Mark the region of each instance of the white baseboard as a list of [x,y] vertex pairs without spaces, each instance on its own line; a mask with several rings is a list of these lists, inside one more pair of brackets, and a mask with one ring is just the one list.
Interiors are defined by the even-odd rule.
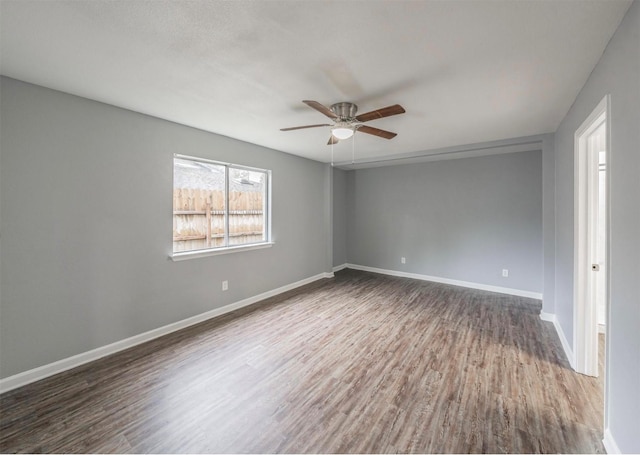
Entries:
[[334,273],[342,270],[346,268],[347,268],[347,264],[345,263],[337,266],[335,266],[333,267],[333,271]]
[[611,431],[607,428],[604,433],[603,444],[608,455],[609,454],[620,454],[622,453],[610,432]]
[[143,343],[213,318],[250,305],[282,293],[324,278],[333,278],[333,273],[325,272],[260,294],[195,316],[148,331],[92,350],[17,374],[0,380],[0,394],[65,371]]
[[540,318],[545,321],[552,322],[557,333],[560,339],[562,347],[568,360],[570,364],[571,368],[575,370],[575,360],[573,352],[569,344],[560,324],[559,323],[555,314],[542,312],[540,314]]
[[352,269],[366,271],[388,275],[409,278],[446,284],[493,292],[506,294],[530,298],[542,300],[542,294],[534,292],[514,289],[464,281],[425,275],[406,272],[383,269],[348,263],[344,267]]

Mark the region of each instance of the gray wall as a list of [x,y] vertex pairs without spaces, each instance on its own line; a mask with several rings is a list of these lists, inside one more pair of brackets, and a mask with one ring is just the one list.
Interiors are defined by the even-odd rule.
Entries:
[[347,172],[333,167],[333,266],[339,266],[347,263]]
[[[349,173],[348,192],[348,262],[360,265],[407,272],[542,293],[542,151],[527,152],[353,171]],[[502,278],[501,272],[503,268],[509,269],[509,278]],[[401,264],[401,256],[406,257],[406,264]]]
[[555,211],[555,164],[554,137],[553,133],[543,136],[542,161],[542,178],[543,212],[542,216],[543,222],[543,299],[542,303],[543,307],[542,311],[551,314],[555,313]]
[[[327,228],[321,221],[327,206],[327,171],[323,164],[3,77],[1,83],[0,226],[1,230],[0,377],[6,377],[83,352],[301,280],[330,270]],[[271,169],[273,173],[273,237],[276,245],[271,248],[176,262],[167,259],[172,247],[172,153],[178,153]],[[221,292],[221,280],[229,280],[229,291]]]
[[611,95],[611,147],[608,164],[610,184],[610,299],[607,358],[610,374],[607,379],[609,415],[607,426],[622,452],[640,453],[640,316],[640,3],[636,0],[631,6],[622,22],[555,135],[556,169],[556,289],[555,304],[558,320],[569,342],[573,344],[573,265],[574,133],[606,94]]

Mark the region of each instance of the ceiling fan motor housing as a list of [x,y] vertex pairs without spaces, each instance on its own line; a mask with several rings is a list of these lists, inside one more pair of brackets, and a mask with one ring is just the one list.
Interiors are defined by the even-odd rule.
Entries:
[[353,119],[357,112],[358,107],[354,103],[346,102],[341,102],[332,105],[330,109],[342,120]]

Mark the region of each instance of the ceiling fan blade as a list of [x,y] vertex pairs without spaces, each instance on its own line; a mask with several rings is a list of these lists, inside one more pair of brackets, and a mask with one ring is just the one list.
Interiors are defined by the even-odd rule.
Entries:
[[328,117],[333,119],[337,119],[337,115],[328,108],[320,103],[316,101],[308,100],[303,100],[303,104],[304,103]]
[[327,145],[337,144],[339,141],[338,137],[337,139],[333,134],[330,137],[329,142],[328,140]]
[[397,104],[373,111],[372,111],[356,116],[356,120],[362,122],[366,122],[371,120],[378,119],[395,115],[404,113],[406,112],[404,108],[398,104]]
[[316,124],[314,125],[310,125],[294,127],[285,128],[279,129],[282,131],[288,131],[301,129],[310,128],[321,127],[328,126],[332,126],[329,124]]
[[391,139],[398,135],[395,133],[368,126],[363,125],[359,127],[358,126],[357,131],[373,135],[387,139]]

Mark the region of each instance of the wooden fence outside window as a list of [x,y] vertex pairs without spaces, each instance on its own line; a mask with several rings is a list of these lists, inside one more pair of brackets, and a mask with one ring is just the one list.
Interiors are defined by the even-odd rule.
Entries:
[[[225,210],[224,191],[216,190],[185,188],[174,188],[173,197],[173,252],[187,251],[224,246],[225,216]],[[263,193],[259,191],[229,191],[229,246],[260,242],[264,240],[264,208]]]

